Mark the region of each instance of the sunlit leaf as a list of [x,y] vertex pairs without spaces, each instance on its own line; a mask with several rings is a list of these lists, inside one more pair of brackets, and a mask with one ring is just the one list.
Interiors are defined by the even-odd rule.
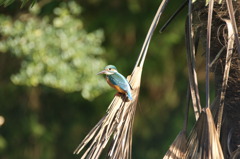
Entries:
[[64,3],[54,10],[55,16],[50,20],[46,16],[41,19],[33,15],[26,20],[13,20],[7,17],[0,15],[2,26],[0,30],[0,34],[5,37],[0,42],[0,52],[9,52],[22,59],[22,64],[19,73],[15,74],[11,77],[13,83],[22,85],[35,86],[42,84],[51,87],[61,89],[66,92],[81,91],[84,98],[91,99],[100,94],[105,89],[106,84],[102,77],[96,75],[106,64],[104,60],[100,56],[105,52],[101,45],[104,37],[103,30],[97,30],[89,33],[84,29],[82,20],[73,16],[81,14],[81,7],[73,2],[66,4]]

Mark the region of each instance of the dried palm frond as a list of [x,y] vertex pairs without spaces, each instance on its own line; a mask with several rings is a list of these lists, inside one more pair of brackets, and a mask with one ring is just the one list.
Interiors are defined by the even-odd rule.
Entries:
[[142,70],[140,67],[137,67],[133,73],[133,74],[128,77],[128,79],[133,89],[132,93],[133,97],[133,101],[127,101],[126,97],[124,97],[117,95],[114,98],[107,111],[107,113],[99,122],[89,133],[82,142],[77,148],[74,152],[74,154],[79,154],[84,147],[91,142],[90,145],[81,158],[88,158],[94,159],[99,158],[100,154],[107,144],[113,134],[113,142],[111,148],[109,152],[109,158],[130,158],[131,154],[132,133],[132,129],[133,121],[137,103],[140,86],[140,82]]
[[133,95],[134,101],[132,102],[125,103],[125,104],[122,108],[122,112],[118,112],[120,113],[117,117],[118,121],[116,129],[116,131],[114,132],[112,145],[108,154],[109,158],[114,159],[124,159],[131,158],[132,146],[132,132],[134,117],[137,104],[140,87],[141,76],[142,72],[142,68],[140,67],[136,67],[132,75],[128,77],[128,78],[133,89]]
[[239,159],[240,157],[240,148],[239,148],[233,152],[230,157],[230,159]]
[[196,120],[197,120],[201,112],[201,106],[199,92],[198,87],[198,83],[196,70],[195,65],[195,59],[196,49],[194,41],[194,32],[192,28],[192,1],[189,1],[188,8],[188,16],[186,28],[186,34],[187,55],[188,71],[190,88],[192,100],[194,112]]
[[208,6],[209,4],[208,9],[208,13],[207,30],[207,39],[206,44],[207,42],[206,47],[206,107],[210,108],[210,91],[209,78],[210,62],[210,55],[211,39],[212,22],[212,17],[214,2],[214,0],[210,0]]
[[239,39],[237,26],[236,21],[234,15],[234,11],[233,7],[232,0],[226,0],[226,4],[227,4],[228,11],[232,26],[235,38],[234,37],[236,44],[239,56],[240,58],[240,44]]
[[215,126],[216,124],[217,118],[216,120],[217,116],[217,113],[219,108],[220,98],[219,96],[216,96],[210,106],[211,111],[213,118],[215,122]]
[[144,64],[147,53],[148,48],[154,31],[155,31],[156,28],[160,18],[165,8],[169,1],[170,0],[162,0],[162,1],[153,20],[146,37],[142,48],[139,56],[135,66],[136,67],[138,66],[143,67],[143,63]]
[[186,131],[184,131],[182,130],[177,136],[174,141],[171,145],[164,157],[163,159],[180,159],[184,158],[185,153],[186,149],[187,141],[187,136]]
[[132,148],[132,130],[135,112],[138,100],[142,70],[143,66],[146,56],[149,44],[154,31],[155,30],[161,15],[168,1],[169,0],[163,0],[159,7],[159,8],[154,18],[146,37],[138,59],[135,66],[132,74],[128,78],[129,82],[134,90],[132,90],[133,100],[128,102],[127,99],[120,96],[115,96],[112,102],[109,106],[106,114],[88,134],[76,149],[73,154],[79,154],[84,148],[88,146],[81,159],[98,159],[102,151],[106,146],[112,136],[113,140],[110,149],[107,156],[111,159],[126,159],[131,158]]
[[[184,125],[182,130],[177,136],[165,155],[163,159],[180,159],[184,158],[187,147],[187,129],[188,113],[189,107],[190,91],[191,93],[193,107],[196,120],[198,120],[199,116],[201,112],[201,106],[199,93],[198,86],[197,75],[195,67],[195,59],[196,49],[198,42],[194,42],[194,34],[192,27],[192,1],[187,1],[188,3],[188,16],[186,24],[186,34],[187,60],[188,65],[189,83],[189,88],[187,94],[187,107],[185,117]],[[197,37],[195,40],[197,41],[198,39]]]
[[188,139],[187,145],[187,149],[184,158],[189,159],[189,158],[212,159],[222,159],[224,158],[221,146],[219,140],[219,136],[217,132],[210,108],[209,109],[210,105],[209,84],[209,78],[210,58],[211,36],[212,14],[213,12],[214,0],[210,0],[208,4],[208,14],[206,44],[206,107],[201,113],[195,125],[192,130]]
[[238,128],[233,128],[229,131],[227,143],[228,152],[230,155],[230,159],[239,159],[240,157],[240,148],[239,144],[236,148],[234,143],[234,147],[231,146],[233,146],[232,143],[233,142],[237,142],[235,141],[234,140],[234,133],[239,132],[238,130],[233,130],[236,129],[240,129]]
[[228,41],[226,57],[225,68],[223,78],[222,84],[222,88],[220,98],[220,104],[218,109],[217,120],[217,131],[220,136],[221,124],[222,126],[222,120],[224,104],[225,97],[227,86],[229,74],[231,62],[233,50],[234,40],[235,39],[234,35],[232,22],[229,20],[224,19],[227,25],[228,31]]
[[184,158],[187,159],[193,158],[194,159],[224,159],[221,146],[219,140],[218,134],[217,134],[215,126],[210,109],[206,107],[201,113],[199,118],[191,132],[189,137],[188,140],[186,153]]

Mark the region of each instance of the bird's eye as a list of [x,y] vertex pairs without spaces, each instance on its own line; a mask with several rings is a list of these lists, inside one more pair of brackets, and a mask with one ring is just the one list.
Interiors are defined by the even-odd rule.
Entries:
[[111,70],[111,68],[108,69]]

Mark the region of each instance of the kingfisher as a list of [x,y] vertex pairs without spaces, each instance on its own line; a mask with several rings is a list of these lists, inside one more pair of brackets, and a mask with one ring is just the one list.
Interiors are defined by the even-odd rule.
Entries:
[[109,85],[115,89],[120,93],[124,94],[129,98],[127,99],[132,100],[132,96],[131,91],[132,87],[131,86],[125,77],[117,71],[117,68],[113,65],[109,65],[105,67],[103,71],[100,72],[96,75],[102,74],[106,74],[106,80]]

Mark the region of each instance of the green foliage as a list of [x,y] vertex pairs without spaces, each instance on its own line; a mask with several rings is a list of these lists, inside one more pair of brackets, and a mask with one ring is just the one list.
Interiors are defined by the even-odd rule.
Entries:
[[3,37],[0,43],[0,51],[13,53],[22,60],[21,68],[19,72],[11,77],[12,83],[31,86],[37,86],[41,84],[51,87],[61,89],[67,92],[82,91],[82,96],[87,99],[92,99],[101,93],[105,89],[106,85],[104,79],[95,75],[99,71],[106,65],[105,61],[101,58],[104,50],[101,46],[103,39],[103,31],[99,30],[89,33],[87,33],[83,26],[83,22],[78,17],[82,9],[75,3],[71,2],[67,4],[62,3],[60,7],[54,9],[54,14],[53,18],[46,16],[40,19],[33,15],[39,12],[36,4],[31,10],[32,14],[20,16],[19,20],[14,20],[9,17],[0,15],[0,20],[2,24],[0,31],[0,33]]
[[3,150],[6,146],[6,142],[7,143],[4,138],[0,135],[0,152],[3,151]]
[[[15,0],[0,0],[0,5],[2,5],[6,7],[13,3]],[[30,3],[32,7],[37,1],[38,0],[21,0],[22,4],[21,7],[25,6],[27,3]]]
[[13,0],[0,0],[0,5],[4,5],[5,7],[9,5],[15,1]]

